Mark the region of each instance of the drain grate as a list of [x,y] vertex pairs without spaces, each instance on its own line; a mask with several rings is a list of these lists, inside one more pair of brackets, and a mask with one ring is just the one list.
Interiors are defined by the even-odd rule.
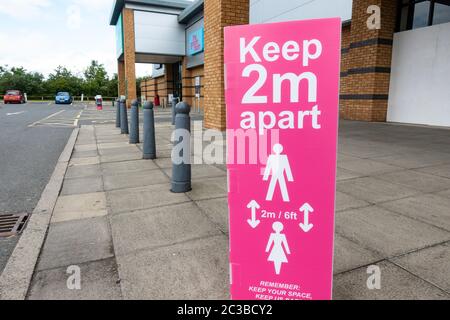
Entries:
[[0,237],[9,237],[17,234],[22,231],[28,219],[28,213],[22,213],[18,214],[0,214]]

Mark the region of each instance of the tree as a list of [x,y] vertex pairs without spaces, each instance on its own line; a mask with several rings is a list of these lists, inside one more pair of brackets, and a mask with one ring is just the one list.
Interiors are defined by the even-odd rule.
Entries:
[[63,91],[71,93],[73,95],[80,95],[82,87],[82,79],[74,75],[71,71],[64,67],[58,66],[53,73],[49,75],[48,79],[45,86],[47,93],[54,94]]
[[0,92],[1,94],[8,90],[15,89],[25,92],[30,95],[39,93],[43,91],[43,83],[44,77],[42,74],[35,72],[29,72],[22,67],[13,67],[9,70],[7,66],[3,67],[3,65],[0,69]]
[[90,65],[85,70],[82,75],[77,75],[73,73],[65,67],[59,66],[45,79],[41,73],[35,72],[29,72],[22,67],[16,67],[0,66],[0,95],[4,94],[7,90],[16,89],[25,92],[30,96],[51,96],[61,91],[65,91],[77,96],[83,94],[93,96],[99,94],[108,97],[117,97],[118,93],[118,77],[116,73],[110,79],[104,66],[96,61],[92,61]]
[[108,97],[118,97],[118,76],[116,72],[110,80],[109,79],[107,92],[105,95]]
[[84,86],[83,84],[84,93],[90,95],[95,95],[100,94],[106,96],[108,93],[109,78],[106,70],[103,64],[99,64],[97,60],[92,60],[90,65],[84,72]]

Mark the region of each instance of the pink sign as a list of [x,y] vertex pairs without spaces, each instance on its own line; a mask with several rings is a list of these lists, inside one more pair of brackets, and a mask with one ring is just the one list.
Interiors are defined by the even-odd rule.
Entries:
[[227,124],[230,230],[230,275],[232,299],[267,299],[271,300],[310,299],[331,299],[332,287],[336,163],[338,118],[341,20],[337,18],[229,27],[225,28],[225,51]]

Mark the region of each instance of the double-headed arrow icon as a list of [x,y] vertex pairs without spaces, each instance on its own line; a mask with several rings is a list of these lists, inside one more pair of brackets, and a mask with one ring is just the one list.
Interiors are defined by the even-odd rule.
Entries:
[[308,203],[304,203],[300,209],[300,211],[304,213],[304,222],[299,224],[300,228],[305,232],[307,233],[308,232],[313,228],[313,224],[310,224],[309,221],[309,214],[310,212],[314,212],[314,209]]
[[260,205],[254,200],[253,200],[248,203],[247,208],[251,209],[251,219],[248,219],[247,221],[252,228],[256,228],[259,225],[260,221],[261,220],[256,220],[256,210],[260,208]]

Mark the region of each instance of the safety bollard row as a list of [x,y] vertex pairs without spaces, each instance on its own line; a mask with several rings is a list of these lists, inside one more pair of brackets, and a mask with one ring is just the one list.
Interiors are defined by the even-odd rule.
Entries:
[[[184,102],[179,102],[178,98],[173,99],[172,121],[175,126],[174,139],[172,153],[172,167],[171,192],[176,193],[183,193],[192,190],[191,181],[190,147],[191,143],[190,138],[190,106]],[[131,105],[130,124],[130,130],[128,130],[128,124],[127,111],[125,99],[119,99],[116,114],[116,127],[121,127],[121,134],[129,134],[129,143],[134,144],[139,143],[139,106],[137,100],[133,100]],[[154,107],[152,102],[146,101],[143,107],[143,159],[156,159],[155,119],[154,114]]]

